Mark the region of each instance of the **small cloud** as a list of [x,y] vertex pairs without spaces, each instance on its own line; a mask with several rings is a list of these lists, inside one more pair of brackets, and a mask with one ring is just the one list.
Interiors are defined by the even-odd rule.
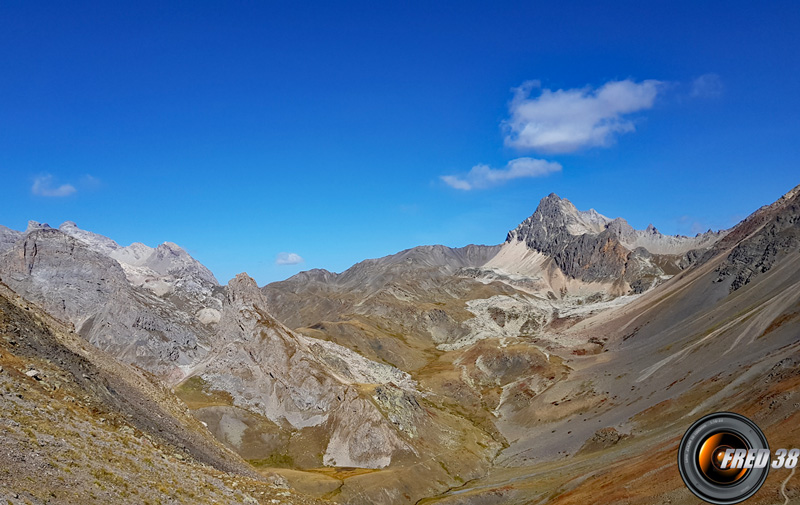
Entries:
[[31,190],[34,195],[49,197],[64,197],[74,194],[77,190],[72,184],[63,184],[59,186],[56,186],[52,175],[47,174],[35,178]]
[[520,150],[528,150],[546,153],[569,153],[584,148],[610,145],[618,134],[632,132],[636,129],[633,122],[623,116],[651,108],[664,83],[656,80],[647,80],[637,83],[629,79],[620,81],[610,81],[597,89],[587,88],[560,90],[541,89],[537,97],[530,97],[533,90],[542,88],[540,81],[527,81],[514,90],[514,96],[509,106],[510,118],[503,123],[506,133],[505,144]]
[[[457,176],[449,175],[441,176],[442,181],[453,188],[461,190],[467,190],[467,191],[472,189],[472,185],[464,180]],[[477,168],[482,165],[480,165],[473,168],[470,172],[470,174]]]
[[89,189],[96,189],[100,187],[101,183],[100,179],[89,174],[85,174],[81,179],[81,185]]
[[714,73],[708,73],[698,77],[692,81],[690,96],[694,98],[716,98],[722,95],[724,88],[724,86],[719,76]]
[[523,157],[508,162],[505,169],[494,169],[484,164],[476,165],[466,174],[462,176],[448,175],[440,177],[443,182],[455,189],[467,191],[475,189],[483,189],[502,184],[514,179],[541,177],[563,170],[559,163]]
[[304,263],[304,259],[299,254],[293,253],[282,252],[277,255],[275,262],[276,265],[295,265],[299,264]]

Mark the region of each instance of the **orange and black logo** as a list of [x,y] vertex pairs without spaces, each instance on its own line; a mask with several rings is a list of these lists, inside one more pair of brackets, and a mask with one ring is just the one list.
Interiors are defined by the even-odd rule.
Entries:
[[792,468],[796,466],[800,450],[777,449],[774,461],[766,438],[757,425],[742,415],[728,412],[709,414],[695,422],[687,431],[681,440],[678,456],[679,471],[685,484],[696,496],[712,504],[737,504],[753,496],[765,482],[770,468]]

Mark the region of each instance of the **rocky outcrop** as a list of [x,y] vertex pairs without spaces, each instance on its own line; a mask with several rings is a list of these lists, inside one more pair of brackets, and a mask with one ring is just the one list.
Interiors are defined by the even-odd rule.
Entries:
[[717,282],[730,282],[730,292],[735,291],[747,284],[755,277],[769,271],[783,254],[800,251],[800,185],[772,205],[764,207],[735,227],[731,234],[740,237],[746,237],[739,241],[716,270],[718,275]]
[[0,257],[0,277],[19,294],[42,306],[51,314],[70,323],[88,341],[125,362],[135,364],[170,381],[179,380],[183,375],[182,367],[189,367],[207,353],[212,329],[196,316],[201,310],[218,310],[221,306],[221,294],[200,299],[193,295],[171,298],[160,297],[151,291],[131,284],[122,264],[104,253],[110,248],[89,244],[58,229],[32,223],[20,239]]
[[6,250],[10,248],[18,241],[22,234],[22,233],[15,230],[10,229],[4,226],[0,225],[0,255]]
[[254,475],[244,462],[212,438],[186,411],[185,406],[166,390],[163,384],[142,370],[119,363],[107,354],[89,345],[62,323],[44,312],[38,307],[21,298],[0,282],[0,344],[27,361],[37,360],[40,368],[27,370],[25,375],[39,382],[46,390],[57,391],[63,388],[80,398],[101,417],[111,418],[115,424],[125,423],[147,435],[150,440],[169,445],[186,455],[225,471]]
[[[108,239],[78,229],[68,223],[57,230],[34,222],[0,258],[0,275],[18,294],[45,307],[49,313],[73,326],[83,339],[120,360],[156,374],[181,395],[221,441],[250,459],[293,463],[303,467],[330,465],[376,469],[391,466],[412,473],[402,478],[415,479],[421,468],[412,464],[419,456],[434,462],[434,455],[457,451],[461,475],[478,476],[500,447],[486,433],[426,400],[409,375],[384,363],[377,363],[342,346],[293,333],[267,313],[264,293],[243,273],[223,288],[197,268],[179,247],[168,244],[152,249],[136,244],[123,249]],[[413,501],[458,482],[441,467],[433,466],[434,481],[407,496]],[[147,269],[150,277],[176,279],[168,290],[158,291],[132,274]],[[376,496],[359,488],[349,491],[357,502],[381,503]],[[459,443],[466,434],[472,440],[466,453]]]
[[213,291],[219,284],[213,274],[203,265],[192,257],[178,245],[168,241],[154,248],[138,243],[123,247],[107,237],[78,228],[74,222],[68,221],[59,226],[59,230],[83,243],[92,250],[117,261],[122,268],[129,282],[134,286],[143,287],[159,296],[173,296],[185,299],[190,303],[203,305],[209,303],[215,308],[219,308],[212,298]]
[[319,342],[294,334],[265,311],[265,298],[253,280],[243,273],[228,283],[222,318],[218,327],[218,341],[214,351],[195,372],[212,390],[223,391],[231,395],[234,405],[261,415],[299,437],[305,428],[324,427],[326,443],[322,465],[381,468],[390,464],[395,453],[414,451],[376,406],[360,392],[361,385],[369,383],[392,384],[412,397],[417,394],[409,376],[391,367],[372,362],[348,350],[328,342]]
[[506,240],[507,244],[520,242],[552,259],[562,272],[569,277],[586,282],[613,282],[621,280],[632,286],[634,293],[646,290],[659,276],[673,274],[676,269],[685,268],[696,255],[690,251],[711,247],[725,232],[708,232],[695,237],[663,236],[652,224],[645,230],[635,230],[623,218],[610,219],[593,211],[578,211],[571,202],[552,194],[542,199],[534,214],[509,233]]

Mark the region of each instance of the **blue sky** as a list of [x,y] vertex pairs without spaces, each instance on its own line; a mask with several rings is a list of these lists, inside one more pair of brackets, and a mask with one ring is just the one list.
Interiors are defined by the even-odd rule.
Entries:
[[245,270],[262,284],[314,267],[340,271],[359,261],[423,244],[498,243],[551,192],[642,228],[653,222],[663,233],[695,234],[698,230],[727,227],[800,183],[800,3],[794,2],[500,2],[135,2],[53,2],[5,1],[0,4],[0,224],[23,230],[29,218],[56,226],[67,219],[126,245],[137,240],[152,246],[167,240],[180,244],[211,269],[222,282]]

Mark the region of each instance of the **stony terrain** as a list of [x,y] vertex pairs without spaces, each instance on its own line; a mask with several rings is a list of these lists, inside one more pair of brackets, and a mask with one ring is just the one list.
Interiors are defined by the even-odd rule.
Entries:
[[284,481],[277,476],[262,477],[239,458],[216,441],[155,378],[121,364],[84,342],[61,323],[15,295],[4,285],[0,284],[0,485],[0,498],[11,504],[75,503],[131,503],[154,504],[205,503],[282,503],[311,504],[317,502],[287,489]]
[[[444,404],[442,400],[419,388],[407,373],[386,364],[374,362],[348,348],[293,333],[267,313],[265,296],[245,273],[222,287],[178,247],[168,244],[152,249],[137,243],[125,248],[67,222],[58,229],[32,222],[24,233],[9,236],[17,242],[7,247],[0,268],[3,280],[32,302],[40,304],[52,314],[69,322],[85,340],[122,362],[136,365],[156,375],[191,406],[196,417],[224,444],[267,473],[272,468],[297,468],[352,467],[377,470],[391,466],[394,478],[412,481],[425,474],[430,480],[401,492],[401,502],[412,502],[483,474],[502,445],[484,430]],[[388,495],[382,487],[383,474],[362,474],[335,488],[336,498],[355,503],[398,503],[398,491]],[[453,461],[448,467],[434,461],[441,456]]]
[[[23,233],[0,226],[0,379],[4,450],[0,454],[0,489],[12,503],[75,503],[85,493],[89,502],[194,503],[312,503],[317,499],[349,504],[456,503],[631,503],[696,503],[677,475],[674,460],[679,437],[693,420],[714,410],[735,410],[750,416],[766,430],[771,444],[796,445],[800,351],[800,188],[759,210],[731,230],[688,237],[662,235],[653,226],[635,231],[624,220],[578,209],[552,194],[498,246],[423,246],[359,263],[341,274],[316,269],[261,288],[244,273],[224,285],[176,244],[123,246],[68,222],[56,229],[32,221]],[[799,495],[787,472],[768,481],[756,504]],[[33,485],[37,472],[44,485]]]
[[[800,379],[797,366],[800,349],[800,248],[789,238],[797,233],[798,192],[794,190],[774,205],[761,209],[729,233],[738,236],[668,282],[625,305],[586,318],[559,332],[564,341],[580,341],[605,336],[602,354],[575,354],[574,348],[554,349],[571,371],[566,377],[523,404],[502,410],[498,427],[513,443],[502,453],[488,477],[425,503],[557,503],[562,504],[595,502],[637,504],[698,502],[682,484],[674,461],[681,435],[695,419],[713,411],[731,410],[751,417],[765,431],[772,447],[797,447],[800,410]],[[800,497],[800,488],[789,470],[773,470],[763,489],[750,502],[763,504],[792,503]],[[747,283],[737,285],[737,274],[723,275],[732,265],[753,273]],[[775,258],[768,269],[756,267],[766,258]]]
[[[680,436],[696,417],[717,410],[735,410],[751,414],[773,438],[791,443],[797,411],[797,383],[791,378],[766,380],[796,358],[800,303],[797,189],[778,201],[760,210],[732,230],[689,238],[661,236],[654,228],[638,232],[619,219],[613,221],[593,212],[583,213],[553,195],[544,199],[536,213],[508,236],[507,242],[485,264],[463,267],[441,282],[479,281],[490,291],[459,302],[474,316],[462,320],[459,337],[444,344],[428,331],[428,364],[408,371],[425,387],[454,399],[461,411],[507,444],[487,476],[424,503],[583,503],[596,501],[599,483],[606,503],[696,503],[677,475],[673,460]],[[334,276],[302,284],[290,280],[264,287],[275,308],[282,297],[274,291],[290,291],[302,306],[294,315],[303,314],[303,299],[315,308],[348,295],[351,299],[334,320],[304,320],[299,331],[345,343],[347,335],[330,331],[347,323],[379,319],[367,329],[380,335],[393,319],[351,300],[357,290],[339,290]],[[411,320],[425,317],[418,312],[429,289],[418,289],[428,272],[408,270],[399,297],[396,285],[387,285],[383,302]],[[675,470],[653,487],[649,471],[637,481],[636,464],[654,472]],[[763,493],[777,493],[779,483],[772,480]],[[651,452],[658,455],[652,463],[642,458]],[[779,404],[785,410],[780,416],[771,411]],[[458,310],[442,304],[444,312]],[[304,288],[313,294],[298,296]]]
[[[374,362],[335,344],[296,335],[265,312],[263,295],[252,279],[242,274],[227,285],[218,346],[192,373],[192,378],[176,390],[182,398],[195,401],[195,413],[230,445],[257,465],[294,466],[309,469],[328,467],[354,467],[368,469],[382,469],[392,466],[394,475],[423,472],[434,479],[425,485],[426,492],[456,484],[455,475],[477,476],[488,467],[489,462],[500,447],[490,436],[428,397],[407,374],[395,368]],[[378,485],[385,478],[379,472],[350,480],[337,491],[338,495],[357,502],[396,503],[415,501],[421,497],[419,489],[405,491],[406,496],[372,496],[370,488]],[[431,463],[437,456],[452,461],[457,473]]]

